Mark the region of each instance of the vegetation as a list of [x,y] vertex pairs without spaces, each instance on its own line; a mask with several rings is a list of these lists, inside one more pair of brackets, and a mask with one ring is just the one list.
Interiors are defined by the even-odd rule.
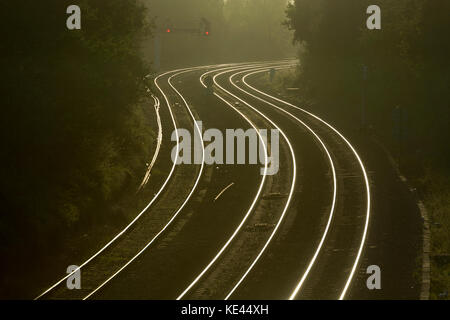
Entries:
[[[444,36],[450,32],[448,16],[450,2],[443,0],[380,0],[375,2],[382,9],[382,30],[370,30],[366,29],[366,10],[374,1],[358,0],[332,1],[318,0],[295,0],[288,6],[286,24],[294,33],[294,41],[302,44],[301,67],[297,82],[305,98],[314,100],[318,105],[334,105],[337,118],[342,114],[352,115],[352,121],[376,133],[399,159],[401,168],[417,185],[421,195],[426,200],[432,219],[433,255],[438,256],[447,256],[447,262],[439,264],[434,259],[432,274],[432,297],[449,289],[448,276],[449,231],[450,149],[446,146],[450,137],[449,124],[450,109],[449,68],[450,45]],[[366,122],[360,122],[363,91],[366,107]],[[364,76],[365,67],[368,75]]]
[[[220,63],[227,63],[233,61],[243,61],[284,58],[294,56],[295,52],[291,42],[291,33],[282,26],[285,16],[285,10],[288,0],[187,0],[143,0],[151,9],[148,16],[155,20],[155,26],[161,31],[165,31],[167,26],[177,29],[198,29],[202,18],[211,23],[211,34],[207,36],[196,33],[174,32],[167,34],[162,33],[160,38],[162,50],[161,61],[163,67],[169,68],[177,64],[181,66]],[[145,43],[145,56],[150,63],[154,60],[154,42],[152,40]]]
[[[2,73],[3,101],[0,122],[2,153],[0,195],[2,212],[0,221],[2,268],[8,269],[10,260],[15,265],[22,262],[21,255],[25,254],[29,265],[31,255],[46,252],[50,255],[55,247],[90,227],[98,229],[100,223],[125,220],[127,212],[127,201],[136,191],[145,169],[145,160],[151,157],[154,133],[148,123],[146,111],[151,104],[143,101],[145,94],[142,79],[148,71],[139,55],[139,45],[145,32],[149,31],[144,9],[137,0],[76,1],[82,11],[82,29],[70,31],[66,28],[66,8],[75,1],[57,0],[29,1],[2,1],[0,12],[1,28],[6,31],[2,38],[3,49],[0,57]],[[7,269],[2,275],[0,286],[6,291],[6,277],[12,278]]]
[[[1,205],[0,234],[0,251],[3,261],[0,280],[0,297],[21,297],[30,286],[26,277],[44,279],[42,267],[30,270],[30,265],[62,265],[65,254],[78,261],[106,240],[137,213],[153,187],[149,186],[142,195],[136,193],[155,145],[155,123],[142,79],[151,70],[146,66],[154,60],[153,50],[155,30],[159,32],[168,22],[177,28],[198,28],[201,18],[211,21],[210,37],[184,33],[162,36],[163,68],[236,60],[259,59],[290,55],[285,49],[290,47],[289,32],[282,28],[286,0],[251,0],[247,1],[223,0],[115,0],[102,1],[82,0],[54,0],[40,1],[24,0],[19,1],[3,1],[0,5],[0,26],[5,32],[2,38],[2,89],[3,107],[0,122],[2,153],[0,192]],[[75,4],[81,8],[81,30],[66,29],[67,7]],[[162,173],[155,169],[154,175]]]

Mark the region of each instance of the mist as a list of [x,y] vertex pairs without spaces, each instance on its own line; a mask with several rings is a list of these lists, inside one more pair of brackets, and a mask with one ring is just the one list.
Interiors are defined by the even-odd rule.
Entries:
[[[181,65],[192,65],[206,63],[210,64],[234,61],[238,62],[242,61],[280,59],[295,56],[296,50],[292,42],[292,33],[283,24],[286,19],[285,11],[288,3],[286,0],[226,0],[194,0],[190,1],[176,0],[142,0],[147,9],[147,16],[152,26],[152,37],[144,41],[142,53],[145,60],[155,66],[155,56],[160,55],[160,68],[173,67]],[[207,21],[209,30],[208,35],[204,34],[202,27],[202,21]],[[166,29],[172,29],[169,34]]]

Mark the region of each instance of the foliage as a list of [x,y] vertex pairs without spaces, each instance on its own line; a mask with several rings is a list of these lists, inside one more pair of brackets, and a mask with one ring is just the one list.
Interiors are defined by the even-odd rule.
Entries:
[[[447,60],[450,55],[450,45],[446,38],[450,31],[450,21],[448,17],[450,2],[445,0],[379,0],[374,2],[363,0],[319,1],[297,0],[288,6],[286,24],[294,33],[294,41],[302,44],[304,49],[300,55],[301,68],[297,83],[304,90],[302,94],[322,105],[332,105],[339,108],[335,116],[347,114],[352,116],[351,121],[359,124],[361,102],[364,89],[367,112],[368,125],[400,156],[402,168],[411,178],[422,182],[417,185],[430,206],[431,215],[447,226],[448,214],[448,184],[438,183],[436,177],[450,177],[450,150],[447,146],[449,138],[450,94],[449,85],[450,65]],[[382,11],[382,30],[368,30],[366,26],[366,8],[376,3]],[[404,115],[401,136],[393,134],[399,125],[394,119],[394,111],[398,105]],[[428,176],[426,168],[433,168],[432,180],[423,178]],[[367,67],[367,81],[363,75],[363,66]],[[443,232],[433,234],[441,239]]]
[[[295,53],[290,42],[290,34],[282,25],[287,0],[191,0],[146,0],[144,1],[151,9],[149,13],[150,17],[155,18],[155,24],[162,32],[168,24],[177,29],[198,29],[202,17],[211,23],[211,35],[207,36],[185,32],[166,34],[162,33],[160,39],[162,46],[162,66],[171,67],[177,63],[184,66],[191,65],[210,64],[224,62],[292,57]],[[150,40],[145,47],[145,54],[149,62],[153,60],[154,43]]]
[[[2,116],[0,122],[2,153],[0,196],[2,203],[1,226],[3,250],[14,250],[22,239],[21,245],[48,245],[52,239],[70,236],[72,231],[93,221],[115,220],[110,202],[118,199],[138,185],[138,175],[145,171],[145,161],[149,155],[154,133],[146,125],[141,102],[144,91],[141,80],[145,74],[145,66],[139,56],[139,44],[145,32],[149,31],[144,9],[137,0],[82,1],[51,0],[41,1],[24,0],[20,1],[3,1],[0,8],[0,27],[6,32],[2,39],[3,48],[1,58],[3,90]],[[66,8],[73,4],[80,5],[82,13],[82,29],[70,31],[66,28]]]

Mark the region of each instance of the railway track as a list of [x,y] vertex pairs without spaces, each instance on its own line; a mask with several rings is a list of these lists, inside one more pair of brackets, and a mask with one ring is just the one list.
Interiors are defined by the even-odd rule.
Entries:
[[[267,147],[264,151],[266,154],[265,169],[261,183],[257,193],[254,197],[251,205],[234,231],[220,249],[198,275],[176,299],[181,299],[187,296],[198,284],[204,277],[209,276],[209,282],[215,286],[206,290],[202,287],[198,288],[194,294],[194,298],[205,298],[204,293],[213,298],[220,297],[220,283],[229,281],[227,274],[233,273],[228,270],[212,273],[210,271],[215,264],[219,262],[228,249],[232,244],[240,235],[246,226],[255,225],[264,221],[265,225],[270,225],[271,221],[264,217],[266,204],[262,197],[264,191],[267,193],[280,191],[280,183],[275,182],[273,177],[267,177]],[[289,153],[292,160],[292,164],[283,166],[283,171],[276,175],[288,175],[284,179],[290,182],[290,187],[286,191],[288,192],[287,201],[280,206],[283,215],[289,206],[291,200],[295,185],[296,170],[295,165],[295,155],[289,140],[276,124],[262,114],[258,115],[259,119],[252,115],[246,114],[246,109],[235,105],[239,101],[245,104],[245,102],[226,90],[217,83],[216,77],[225,73],[248,68],[249,67],[245,66],[237,69],[231,69],[229,68],[205,73],[201,75],[200,80],[205,88],[207,88],[203,81],[206,76],[212,73],[216,73],[213,78],[215,84],[220,90],[228,95],[226,98],[216,93],[215,96],[221,100],[224,104],[244,118],[257,132],[261,129],[276,129],[280,131],[286,144],[288,150],[284,153]],[[251,238],[242,239],[240,236],[239,242],[241,245],[239,249],[241,252],[245,251],[249,251],[248,247],[252,248],[255,245]],[[222,265],[228,266],[228,263],[222,261]],[[293,169],[291,174],[289,168]],[[244,243],[247,248],[243,248]],[[276,206],[280,207],[279,202]],[[291,179],[287,178],[292,175]],[[260,140],[263,137],[259,136]],[[257,122],[261,124],[254,124]]]
[[361,158],[351,143],[335,128],[330,124],[304,109],[257,89],[247,82],[248,78],[266,71],[260,69],[243,75],[240,80],[246,92],[250,91],[254,95],[259,96],[258,100],[297,121],[304,121],[321,137],[331,154],[336,167],[338,196],[335,205],[334,214],[330,214],[330,218],[324,228],[324,232],[313,257],[307,265],[294,290],[289,294],[289,299],[301,298],[306,299],[344,299],[357,272],[367,236],[370,219],[371,199],[369,177]]
[[[205,166],[205,145],[202,139],[202,163],[195,165],[172,165],[167,178],[155,196],[127,227],[80,266],[82,272],[83,286],[81,290],[68,290],[64,281],[77,270],[61,279],[36,298],[50,299],[121,298],[120,291],[129,292],[133,287],[142,286],[136,297],[155,299],[249,299],[344,299],[357,273],[367,234],[370,218],[370,188],[368,176],[361,158],[350,142],[333,126],[307,111],[256,88],[248,81],[273,68],[280,69],[293,68],[293,61],[235,64],[180,69],[164,73],[156,78],[154,82],[162,102],[164,99],[173,128],[190,128],[202,138],[202,130],[196,122],[206,117],[211,124],[218,120],[207,114],[198,93],[203,91],[205,77],[212,74],[215,86],[214,107],[219,109],[227,126],[239,123],[255,130],[263,148],[265,163],[259,179],[247,169],[248,178],[239,181],[243,169],[236,166]],[[260,129],[275,130],[280,133],[280,171],[275,175],[268,175],[269,144],[260,133]],[[179,85],[187,83],[177,79],[191,78],[194,74],[201,86],[188,92]],[[180,138],[176,132],[176,150],[178,155]],[[215,218],[203,214],[212,210],[216,212]],[[223,226],[215,224],[214,218],[223,221]],[[228,219],[226,206],[233,210]],[[153,164],[157,165],[159,159],[155,153]],[[163,270],[158,270],[158,264],[168,267]],[[234,202],[225,202],[233,196]]]
[[[110,279],[112,270],[114,275],[122,270],[123,266],[128,264],[142,248],[142,242],[152,235],[158,236],[172,219],[178,215],[191,196],[203,171],[203,165],[197,166],[176,166],[176,160],[171,167],[169,174],[158,192],[141,212],[118,234],[109,242],[83,263],[77,269],[63,277],[53,285],[39,295],[36,299],[46,298],[51,299],[84,299],[89,297],[99,289],[98,283],[101,286]],[[166,103],[174,129],[176,133],[180,125],[189,126],[188,117],[195,123],[193,116],[186,103],[186,109],[189,115],[182,115],[179,110],[172,107],[175,102],[171,101],[157,82],[162,78],[171,74],[196,69],[192,68],[167,72],[157,77],[154,82],[164,99]],[[66,286],[66,280],[78,270],[82,270],[83,282],[83,288],[79,290],[69,290]],[[185,197],[179,196],[186,193],[185,186],[191,185],[190,191]],[[176,149],[179,149],[179,140],[177,135]],[[170,183],[172,179],[176,179],[178,183]],[[169,76],[168,85],[172,87],[170,80]],[[149,212],[150,206],[152,210]]]

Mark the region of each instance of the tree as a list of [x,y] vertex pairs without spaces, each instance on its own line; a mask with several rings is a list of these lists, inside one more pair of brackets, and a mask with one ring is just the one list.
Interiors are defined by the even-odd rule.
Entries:
[[82,30],[67,30],[66,25],[66,8],[75,2],[65,0],[29,1],[3,1],[0,10],[1,28],[6,31],[1,41],[5,49],[0,59],[4,89],[0,125],[2,145],[0,195],[3,204],[0,225],[2,239],[1,252],[7,261],[20,261],[19,254],[29,255],[50,248],[77,234],[78,229],[99,226],[93,222],[125,220],[123,202],[138,183],[139,173],[145,171],[145,161],[136,160],[148,157],[154,134],[145,120],[142,99],[145,93],[141,78],[148,72],[139,54],[139,45],[146,28],[144,8],[136,0],[76,1],[82,12]]

